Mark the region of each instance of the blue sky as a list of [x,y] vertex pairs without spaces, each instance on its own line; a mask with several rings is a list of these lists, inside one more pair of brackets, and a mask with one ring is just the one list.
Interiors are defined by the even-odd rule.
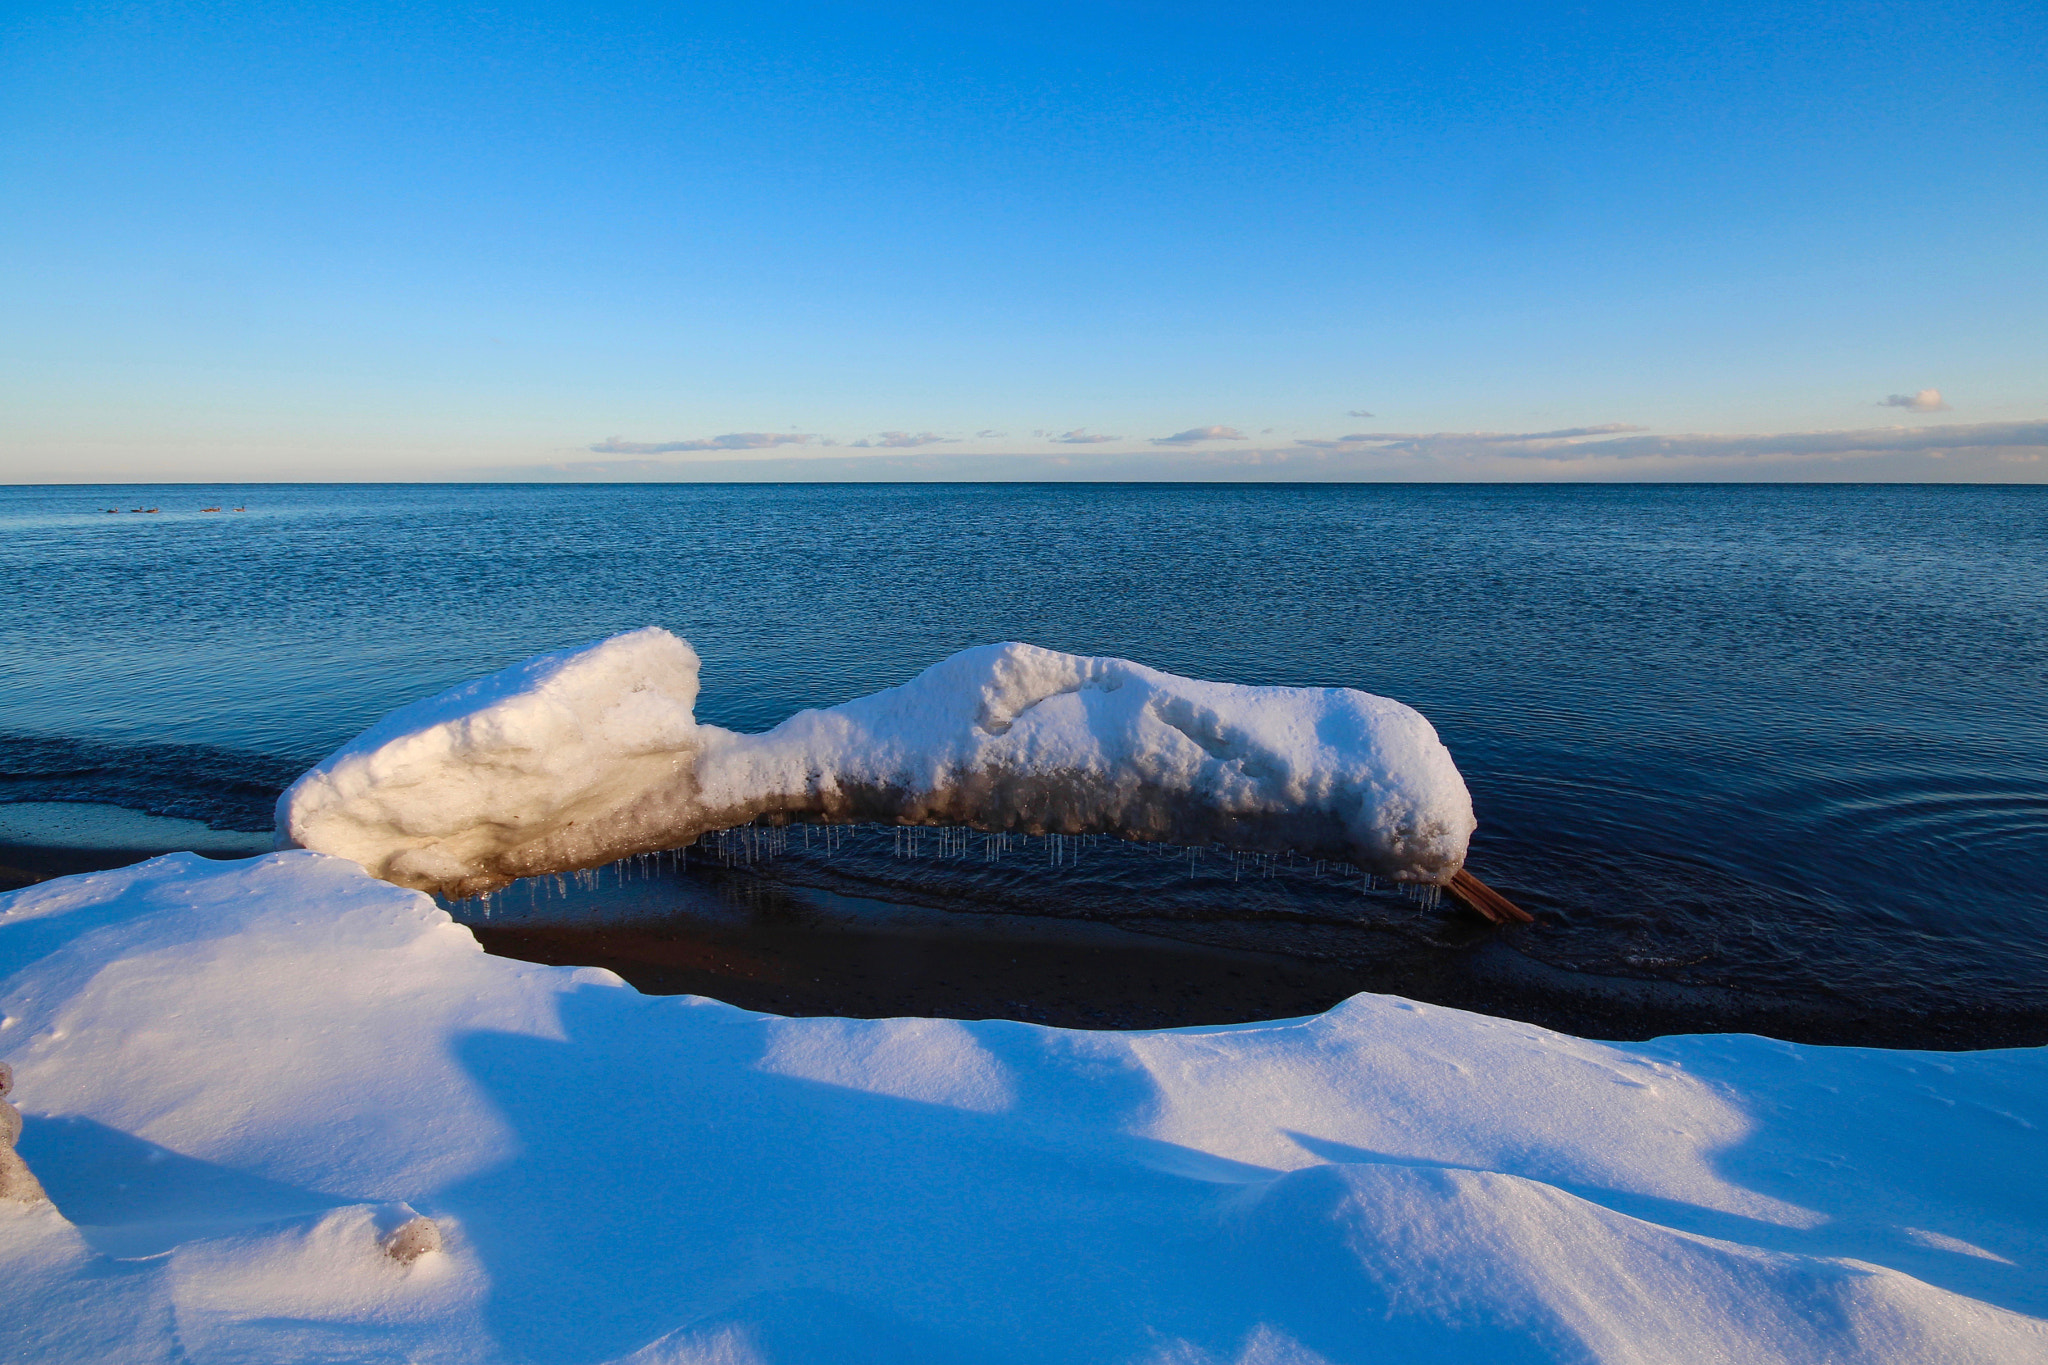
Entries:
[[2048,10],[2036,4],[1750,6],[918,5],[240,5],[14,6],[0,45],[0,478],[34,479],[504,477],[1871,477],[2048,478]]

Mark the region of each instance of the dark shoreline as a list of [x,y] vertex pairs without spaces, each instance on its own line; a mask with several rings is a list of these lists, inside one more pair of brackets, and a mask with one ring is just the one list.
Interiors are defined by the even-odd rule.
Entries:
[[1382,993],[1529,1023],[1575,1036],[1616,1041],[1702,1033],[1755,1033],[1797,1043],[1949,1051],[2038,1046],[2048,1041],[2048,1012],[1928,1012],[1919,1014],[1768,999],[1730,990],[1568,973],[1538,965],[1500,945],[1485,945],[1426,977],[1360,972],[1313,959],[1211,947],[1127,930],[1110,930],[1118,939],[1053,932],[1034,942],[1002,929],[987,936],[932,936],[904,955],[902,933],[825,931],[765,944],[760,936],[666,930],[660,926],[498,926],[465,919],[488,952],[536,963],[607,967],[647,994],[698,994],[753,1010],[794,1016],[1004,1018],[1077,1029],[1145,1029],[1236,1024],[1317,1014],[1360,992]]
[[[2048,1044],[2048,1010],[1913,1010],[1882,1003],[1775,999],[1734,989],[1575,973],[1546,965],[1515,951],[1503,933],[1475,924],[1458,926],[1458,943],[1425,953],[1373,941],[1360,953],[1259,949],[1205,935],[1203,924],[1133,918],[1118,921],[940,910],[810,891],[794,914],[788,904],[741,916],[673,915],[505,917],[468,905],[453,907],[487,952],[543,964],[605,967],[649,994],[699,994],[746,1008],[793,1016],[1005,1018],[1078,1029],[1138,1029],[1232,1024],[1315,1014],[1362,990],[1524,1021],[1580,1037],[1625,1041],[1688,1033],[1755,1033],[1799,1043],[1956,1051]],[[0,892],[58,876],[124,866],[166,850],[69,848],[0,843]],[[758,903],[765,888],[745,885],[744,896]],[[771,901],[790,888],[767,887]],[[828,903],[832,914],[805,913]]]

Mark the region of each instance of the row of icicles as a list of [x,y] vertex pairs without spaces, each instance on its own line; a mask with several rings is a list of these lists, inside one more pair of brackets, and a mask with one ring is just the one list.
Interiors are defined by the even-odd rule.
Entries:
[[[1049,868],[1078,867],[1084,851],[1107,846],[1185,862],[1189,880],[1216,858],[1228,858],[1232,881],[1270,879],[1281,873],[1336,876],[1363,892],[1394,889],[1429,910],[1441,905],[1442,889],[1434,885],[1387,881],[1346,862],[1220,848],[1130,841],[1103,835],[989,833],[964,826],[832,825],[797,824],[782,826],[751,824],[707,832],[689,846],[634,855],[603,866],[521,879],[532,897],[600,890],[608,881],[619,886],[684,870],[693,855],[727,868],[754,866],[797,853],[820,854],[830,861],[861,837],[888,837],[890,856],[901,859],[1042,865]],[[487,913],[492,892],[476,897]]]

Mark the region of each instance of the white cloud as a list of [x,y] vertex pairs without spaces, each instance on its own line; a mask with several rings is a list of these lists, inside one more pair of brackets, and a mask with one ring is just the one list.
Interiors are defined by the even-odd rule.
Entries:
[[1370,418],[1376,416],[1372,412],[1361,410],[1350,410],[1346,415],[1356,418]]
[[1918,412],[1935,412],[1952,410],[1938,389],[1929,388],[1910,395],[1904,394],[1891,394],[1878,406],[1909,409]]
[[1090,434],[1084,429],[1075,429],[1051,438],[1059,443],[1070,444],[1093,444],[1117,441],[1123,439],[1121,436]]
[[1564,463],[1655,460],[1696,462],[1910,455],[1938,458],[1956,450],[2024,452],[2048,447],[2048,420],[1925,427],[1893,427],[1859,430],[1753,434],[1690,433],[1667,436],[1645,435],[1640,427],[1616,424],[1531,433],[1360,433],[1328,440],[1303,440],[1299,445],[1333,453],[1396,455],[1462,461],[1509,459]]
[[[726,447],[727,457],[617,459],[497,468],[491,473],[512,478],[879,481],[1052,479],[1202,481],[1451,481],[1852,480],[2048,482],[2048,420],[1950,425],[1904,424],[1861,430],[1657,435],[1620,423],[1527,432],[1365,432],[1280,445],[1249,442],[1149,447],[1139,454],[1088,449],[1067,455],[901,449],[826,453],[815,440],[807,450],[761,455],[755,447]],[[1089,447],[1119,439],[1077,430],[1052,439]]]
[[1234,428],[1217,425],[1188,429],[1163,438],[1153,438],[1150,443],[1159,446],[1179,446],[1192,445],[1210,441],[1227,440],[1234,441],[1247,439],[1244,433]]
[[655,443],[629,442],[616,435],[587,448],[593,453],[641,455],[696,451],[768,449],[786,445],[804,445],[818,438],[815,434],[746,432],[726,434],[693,440]]
[[1321,449],[1366,445],[1420,452],[1423,448],[1447,445],[1462,447],[1580,441],[1592,437],[1604,437],[1642,431],[1646,428],[1629,424],[1613,423],[1532,433],[1355,433],[1327,439],[1304,439],[1298,444]]
[[946,438],[931,432],[912,433],[901,431],[884,431],[875,439],[864,439],[852,442],[852,446],[860,448],[912,448],[941,443],[957,443],[957,438]]

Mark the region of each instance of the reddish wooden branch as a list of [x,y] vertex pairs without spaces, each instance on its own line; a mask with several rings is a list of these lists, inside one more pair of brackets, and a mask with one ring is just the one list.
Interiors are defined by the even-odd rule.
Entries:
[[1496,924],[1524,924],[1534,922],[1532,916],[1488,886],[1466,869],[1461,869],[1445,887],[1457,901]]

